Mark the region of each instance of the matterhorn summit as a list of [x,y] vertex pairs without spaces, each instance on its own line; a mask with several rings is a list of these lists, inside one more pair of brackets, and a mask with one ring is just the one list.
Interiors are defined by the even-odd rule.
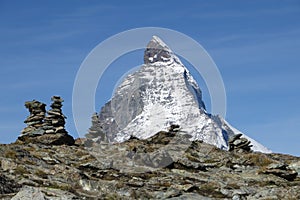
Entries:
[[[202,100],[202,94],[198,85],[186,67],[182,64],[180,60],[164,42],[156,36],[154,36],[148,44],[144,53],[144,64],[135,72],[127,76],[118,87],[111,100],[104,105],[98,115],[96,120],[93,118],[93,127],[98,127],[99,130],[91,129],[87,137],[95,141],[102,140],[104,138],[109,142],[122,142],[134,137],[141,139],[145,139],[150,137],[161,131],[168,131],[169,127],[173,125],[180,126],[178,134],[184,133],[190,135],[190,140],[199,140],[216,146],[225,150],[230,150],[230,139],[237,138],[249,146],[252,150],[261,152],[270,153],[268,149],[231,126],[224,119],[219,116],[215,116],[208,113]],[[233,144],[239,142],[231,141]]]

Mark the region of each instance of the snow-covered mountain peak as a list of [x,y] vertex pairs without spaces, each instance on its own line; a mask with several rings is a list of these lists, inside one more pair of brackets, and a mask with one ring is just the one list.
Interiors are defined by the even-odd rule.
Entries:
[[[102,107],[98,117],[100,121],[94,122],[93,127],[102,127],[91,130],[89,137],[96,141],[102,138],[106,138],[110,142],[122,142],[127,140],[132,136],[143,139],[149,138],[160,131],[167,131],[170,126],[175,124],[180,126],[181,130],[185,133],[190,135],[192,140],[199,140],[216,146],[222,149],[230,150],[229,139],[241,133],[229,125],[225,120],[218,116],[214,116],[206,112],[205,106],[202,100],[202,93],[197,83],[193,78],[187,68],[181,63],[179,59],[165,43],[157,36],[153,36],[145,49],[144,58],[144,63],[139,70],[127,76],[119,86],[115,92],[113,98]],[[244,135],[244,138],[250,139],[253,146],[252,149],[257,151],[268,152],[263,146]],[[243,138],[242,142],[246,141]]]

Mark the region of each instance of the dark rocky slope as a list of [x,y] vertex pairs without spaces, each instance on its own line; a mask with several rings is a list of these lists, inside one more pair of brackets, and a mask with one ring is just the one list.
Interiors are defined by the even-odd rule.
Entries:
[[90,144],[90,147],[85,147],[84,140],[77,139],[75,145],[48,145],[39,143],[39,140],[31,140],[30,143],[20,142],[0,146],[1,165],[0,170],[0,191],[1,199],[145,199],[163,199],[167,198],[174,199],[300,199],[300,179],[298,174],[300,169],[300,158],[281,154],[266,154],[235,150],[231,151],[225,151],[200,141],[188,142],[188,137],[170,129],[170,132],[160,132],[146,140],[140,140],[133,138],[123,143],[113,145],[108,143]]

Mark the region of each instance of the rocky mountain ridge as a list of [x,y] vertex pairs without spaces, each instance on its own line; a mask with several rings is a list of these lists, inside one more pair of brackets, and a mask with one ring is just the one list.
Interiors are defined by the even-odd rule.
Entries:
[[[281,154],[265,154],[251,151],[251,142],[239,134],[229,140],[229,150],[222,150],[213,145],[208,144],[201,141],[190,141],[191,135],[181,132],[180,125],[172,125],[165,131],[161,131],[146,139],[139,139],[133,136],[121,143],[110,143],[105,137],[99,142],[93,142],[87,138],[75,139],[66,133],[50,131],[36,134],[36,130],[24,133],[13,144],[0,144],[0,199],[24,200],[95,199],[212,199],[300,199],[300,158]],[[30,113],[39,113],[39,117],[31,116],[25,122],[35,119],[34,124],[40,124],[38,128],[43,127],[47,130],[55,130],[44,126],[40,117],[45,104],[37,101],[26,102],[26,105],[36,105]],[[48,127],[50,120],[56,122],[56,117],[50,116],[46,121]],[[94,115],[92,120],[97,121],[99,116]],[[63,114],[56,113],[59,120]]]
[[[212,145],[207,144],[201,141],[194,141],[190,143],[188,135],[178,134],[177,129],[171,129],[167,132],[162,131],[147,139],[141,140],[133,137],[122,143],[117,144],[105,143],[93,143],[90,147],[86,147],[84,139],[77,139],[75,145],[47,145],[39,141],[38,136],[33,137],[30,143],[19,142],[5,145],[0,144],[0,199],[40,199],[148,199],[272,199],[300,199],[300,158],[281,154],[266,154],[255,152],[237,151],[241,147],[237,146],[231,151],[221,150]],[[173,156],[174,152],[179,153],[178,157]]]

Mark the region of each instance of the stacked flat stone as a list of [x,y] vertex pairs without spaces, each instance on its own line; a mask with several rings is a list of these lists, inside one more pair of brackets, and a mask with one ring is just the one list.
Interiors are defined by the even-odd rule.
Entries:
[[235,151],[240,153],[243,152],[249,152],[253,151],[251,149],[252,146],[251,143],[248,139],[244,138],[242,138],[242,134],[237,134],[235,135],[231,138],[229,140],[229,151]]
[[179,132],[180,130],[180,125],[174,124],[173,124],[168,128],[169,132]]
[[53,96],[51,99],[53,103],[50,105],[51,109],[46,113],[48,114],[44,119],[43,129],[44,129],[46,134],[64,133],[67,134],[67,132],[65,129],[65,121],[66,117],[63,115],[62,110],[62,102],[64,101],[61,97],[57,96]]
[[46,111],[45,106],[46,108],[46,104],[43,103],[35,100],[31,101],[29,101],[25,102],[25,107],[29,110],[30,114],[24,122],[25,123],[27,124],[27,128],[26,126],[21,132],[21,136],[28,135],[40,135],[44,133],[43,129],[42,128],[43,124],[43,120],[45,116]]
[[100,141],[97,142],[104,141],[102,142],[107,142],[108,140],[104,132],[103,131],[101,126],[99,122],[99,118],[97,113],[94,113],[92,116],[92,124],[90,128],[89,129],[88,133],[86,134],[86,138],[88,139],[99,138]]

